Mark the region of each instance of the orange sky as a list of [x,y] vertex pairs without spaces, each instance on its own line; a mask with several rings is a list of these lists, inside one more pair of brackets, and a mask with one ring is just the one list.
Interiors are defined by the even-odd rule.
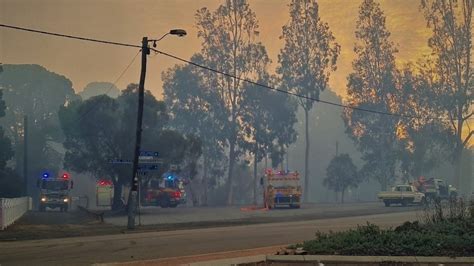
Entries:
[[[182,28],[187,30],[188,36],[184,38],[170,36],[159,43],[159,48],[185,58],[200,50],[200,42],[197,38],[194,23],[194,14],[198,8],[207,7],[213,10],[223,1],[211,0],[0,0],[0,22],[49,31],[136,44],[140,44],[142,37],[156,38],[173,28]],[[4,29],[0,29],[0,62],[8,64],[40,64],[50,70],[66,76],[72,81],[74,89],[79,92],[91,81],[104,81],[113,82],[126,67],[137,51],[132,48],[119,47],[90,43]],[[430,52],[427,43],[430,32],[419,9],[420,2],[416,0],[381,0],[381,5],[387,17],[387,26],[392,34],[392,41],[396,43],[399,50],[397,61],[400,65],[410,61],[415,61],[422,55]],[[328,23],[342,48],[338,63],[338,70],[331,76],[330,85],[333,90],[340,95],[345,96],[346,78],[352,67],[355,22],[358,14],[358,6],[362,0],[320,0],[321,18]],[[272,69],[276,67],[277,55],[283,43],[280,39],[281,27],[289,20],[287,0],[249,0],[251,7],[256,13],[260,23],[260,40],[266,47],[273,62]],[[162,87],[161,72],[178,62],[159,55],[149,58],[146,87],[161,99]],[[121,88],[132,82],[139,82],[139,59],[134,64],[116,85]]]
[[[143,36],[158,37],[172,28],[185,28],[189,35],[183,39],[168,37],[159,44],[159,48],[186,58],[201,49],[194,25],[194,14],[197,9],[205,6],[213,10],[224,1],[209,0],[27,0],[0,0],[0,22],[51,31],[138,44]],[[75,91],[81,91],[87,83],[94,81],[114,81],[136,53],[134,49],[109,46],[61,39],[29,33],[0,29],[0,61],[4,63],[17,64],[31,63],[40,64],[53,71],[64,75],[72,80]],[[430,33],[419,10],[419,1],[411,0],[388,0],[380,1],[387,18],[387,25],[393,36],[392,40],[397,43],[400,51],[398,58],[400,62],[415,60],[423,53],[429,52],[426,43]],[[337,71],[330,80],[331,87],[339,94],[344,95],[347,74],[351,71],[351,63],[353,56],[354,32],[359,0],[319,0],[321,15],[324,21],[328,22],[342,48]],[[260,22],[260,39],[266,47],[273,61],[272,68],[276,65],[278,52],[282,45],[280,38],[281,28],[289,19],[287,5],[289,1],[277,0],[250,0],[251,8],[255,11]],[[147,86],[156,96],[161,97],[161,72],[177,62],[157,55],[149,60]],[[139,73],[139,59],[118,83],[118,87],[123,88],[129,83],[138,81]]]

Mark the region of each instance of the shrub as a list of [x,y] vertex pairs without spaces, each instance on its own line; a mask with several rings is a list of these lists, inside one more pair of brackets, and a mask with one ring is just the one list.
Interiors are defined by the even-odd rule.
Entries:
[[417,221],[413,222],[407,222],[393,229],[381,229],[376,225],[368,223],[366,226],[359,226],[355,229],[342,232],[316,233],[316,239],[297,245],[311,254],[340,255],[362,255],[371,256],[380,255],[403,256],[474,256],[474,201],[467,206],[461,201],[451,202],[451,206],[437,208],[431,215],[426,215],[427,220],[422,223]]

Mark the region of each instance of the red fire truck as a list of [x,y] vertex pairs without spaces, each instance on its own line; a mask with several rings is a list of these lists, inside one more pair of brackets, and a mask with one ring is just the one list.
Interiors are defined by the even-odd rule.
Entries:
[[162,177],[160,178],[151,179],[143,190],[144,196],[142,203],[145,206],[159,206],[163,208],[174,208],[181,204],[186,203],[186,193],[184,189],[184,181],[173,174],[167,173]]

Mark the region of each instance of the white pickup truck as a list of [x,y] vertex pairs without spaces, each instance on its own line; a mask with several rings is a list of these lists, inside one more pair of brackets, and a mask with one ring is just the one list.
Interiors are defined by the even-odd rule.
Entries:
[[388,207],[392,204],[401,204],[402,206],[406,206],[410,204],[416,204],[420,205],[425,203],[425,194],[418,191],[415,186],[409,185],[398,185],[394,187],[393,186],[392,191],[385,191],[378,193],[378,198],[383,201],[386,207]]

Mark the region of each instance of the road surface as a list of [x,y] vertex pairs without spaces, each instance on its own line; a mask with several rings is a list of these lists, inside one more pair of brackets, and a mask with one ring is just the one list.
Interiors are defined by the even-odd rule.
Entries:
[[385,227],[398,225],[408,220],[418,219],[420,213],[412,211],[396,213],[314,220],[251,225],[187,230],[113,235],[42,240],[21,241],[13,242],[0,242],[0,262],[1,266],[10,265],[89,265],[93,263],[130,261],[139,260],[165,258],[262,247],[289,244],[312,239],[317,230],[324,232],[349,229],[364,224],[368,221]]
[[[270,222],[277,221],[294,221],[325,218],[333,218],[358,215],[366,215],[388,213],[420,209],[416,206],[410,207],[400,207],[394,206],[389,208],[385,207],[382,202],[371,202],[367,203],[348,203],[343,205],[334,203],[328,204],[304,204],[301,209],[278,209],[269,211],[263,210],[242,211],[240,207],[202,207],[188,208],[180,207],[176,208],[142,207],[140,211],[140,224],[145,225],[178,224],[215,221],[219,222],[226,221]],[[127,226],[127,216],[105,216],[105,222],[115,225],[122,226]],[[139,222],[137,216],[137,223]]]

